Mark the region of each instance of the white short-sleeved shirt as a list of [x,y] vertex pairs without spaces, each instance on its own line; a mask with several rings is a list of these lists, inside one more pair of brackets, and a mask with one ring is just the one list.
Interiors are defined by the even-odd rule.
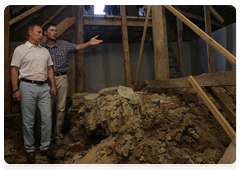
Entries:
[[15,49],[13,55],[11,63],[11,66],[14,66],[19,67],[19,79],[24,78],[30,80],[44,81],[47,79],[48,75],[48,66],[53,65],[52,59],[51,59],[49,51],[45,48],[39,45],[37,47],[29,42],[27,41],[26,43],[19,46]]

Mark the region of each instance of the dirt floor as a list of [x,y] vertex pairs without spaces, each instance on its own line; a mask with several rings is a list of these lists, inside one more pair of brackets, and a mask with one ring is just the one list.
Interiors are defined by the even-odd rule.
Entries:
[[[54,139],[51,143],[51,148],[56,154],[58,160],[52,161],[40,155],[38,132],[35,133],[36,139],[36,163],[39,164],[217,164],[223,155],[231,140],[196,92],[193,88],[160,89],[156,90],[151,89],[134,92],[129,88],[122,86],[100,90],[98,93],[82,93],[73,95],[71,106],[66,112],[63,130],[64,137],[62,146],[56,146]],[[4,157],[6,162],[10,164],[27,164],[26,153],[23,144],[23,140],[21,126],[21,115],[13,117],[5,117],[4,123]],[[215,89],[225,102],[235,111],[236,109],[236,86],[227,86],[225,87],[215,87]],[[213,102],[224,116],[235,131],[237,126],[226,115],[210,95],[208,95]]]

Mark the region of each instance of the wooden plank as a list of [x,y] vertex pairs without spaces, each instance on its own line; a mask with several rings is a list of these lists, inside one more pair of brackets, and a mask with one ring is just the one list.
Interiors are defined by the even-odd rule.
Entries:
[[61,22],[57,25],[57,33],[58,31],[57,37],[58,37],[63,33],[69,28],[76,22],[76,18],[67,18],[69,17],[66,18]]
[[121,23],[122,31],[122,38],[123,48],[124,60],[125,76],[125,83],[127,87],[132,87],[131,80],[131,72],[130,63],[129,46],[128,39],[127,22],[126,13],[126,9],[125,5],[121,5],[122,15],[122,25]]
[[[236,85],[236,71],[226,71],[228,72],[215,73],[193,76],[194,78],[201,87],[218,86],[232,86]],[[182,77],[184,78],[177,78],[165,80],[149,80],[148,83],[147,87],[152,88],[167,88],[186,87],[191,87],[191,85],[188,81],[187,77]],[[137,82],[140,83],[144,83],[141,81]]]
[[[84,16],[84,20],[86,18],[107,18],[116,19],[120,19],[123,17],[120,15],[91,15],[85,14]],[[144,20],[145,22],[146,18],[147,17],[137,16],[126,16],[127,19],[140,20]],[[153,17],[149,17],[149,20],[153,19],[151,18]]]
[[[122,23],[120,19],[118,20],[113,19],[115,20],[110,19],[112,20],[110,20],[102,18],[98,18],[94,17],[95,18],[84,18],[84,25],[100,25],[117,26],[121,26],[121,22]],[[143,28],[145,23],[144,21],[134,20],[129,20],[131,21],[127,21],[126,25],[129,26],[137,27],[142,26]],[[151,20],[148,24],[148,27],[152,27],[152,23]]]
[[143,34],[141,44],[139,56],[139,59],[137,68],[137,72],[134,87],[135,85],[134,90],[137,86],[139,74],[141,63],[142,57],[144,46],[146,36],[147,28],[148,21],[150,13],[151,7],[151,5],[148,5],[146,21],[145,22]]
[[223,156],[218,163],[219,164],[233,164],[236,160],[236,136],[231,142],[227,149],[226,149],[224,154],[223,155]]
[[[76,56],[77,66],[76,72],[77,80],[77,91],[78,93],[85,92],[85,63],[84,54],[84,50],[82,50],[78,52]],[[83,11],[83,5],[78,5],[76,8],[76,32],[77,40],[76,40],[79,44],[83,44],[84,42],[84,28]]]
[[221,17],[217,11],[211,6],[209,6],[210,11],[215,18],[222,24],[223,24],[225,20]]
[[24,5],[18,5],[15,7],[11,8],[11,13],[14,14],[18,12],[24,8],[26,6]]
[[144,87],[148,85],[146,84],[149,82],[145,81],[138,87],[137,87],[135,91],[139,91],[140,90]]
[[236,67],[236,57],[234,56],[228,51],[218,43],[211,37],[209,36],[203,31],[194,24],[179,12],[176,9],[169,5],[164,5],[166,8],[176,16],[183,22],[188,26],[197,34],[202,38],[218,52],[224,57],[233,65]]
[[166,28],[166,24],[165,9],[163,6],[159,5],[153,5],[152,8],[152,16],[153,28],[152,26],[153,34],[154,54],[155,74],[155,79],[158,80],[169,79],[170,75],[169,74],[169,65],[168,50],[167,35]]
[[236,125],[236,114],[225,102],[219,95],[212,87],[205,87],[205,88],[207,91],[214,99],[219,105],[227,115],[229,119],[230,118]]
[[52,16],[51,14],[51,16],[48,20],[44,22],[45,23],[41,25],[42,28],[48,23],[50,22],[59,14],[68,6],[66,5],[61,6]]
[[204,102],[209,109],[213,114],[219,123],[223,128],[232,140],[233,139],[236,137],[236,133],[230,125],[223,116],[212,102],[204,92],[200,86],[198,84],[195,79],[191,76],[189,76],[188,79],[191,84],[197,92]]
[[[70,93],[71,97],[75,92],[76,94],[76,83],[74,82],[78,82],[76,80],[76,56],[75,54],[71,54],[71,68],[70,72],[71,70],[70,81],[71,79],[70,83],[71,81],[70,86]],[[76,6],[74,5],[72,5],[72,17],[75,18],[76,18]],[[75,35],[72,39],[72,43],[76,44],[77,42],[76,43],[76,38]]]
[[22,22],[20,23],[22,24],[20,24],[13,29],[16,33],[20,28],[21,28],[27,24],[28,22],[34,18],[40,17],[39,16],[39,14],[35,14],[37,15],[32,16],[27,19],[26,19]]
[[[210,12],[209,5],[204,5],[204,9],[205,21],[205,32],[211,37],[212,37],[211,24]],[[208,44],[207,44],[208,60],[209,73],[215,73],[215,67],[214,60],[213,47]]]
[[44,7],[46,5],[38,5],[34,7],[20,15],[9,21],[9,25],[11,25],[22,19],[31,14]]
[[10,76],[10,67],[9,50],[9,11],[10,13],[9,8],[11,7],[7,6],[4,11],[4,115],[12,113],[11,112],[11,93]]
[[[205,22],[204,21],[206,20],[203,18],[198,16],[184,11],[180,10],[179,11],[180,13],[186,16],[197,20]],[[223,26],[218,23],[213,21],[212,22],[211,20],[211,24],[219,27],[221,27]]]
[[177,19],[177,24],[178,38],[178,42],[179,56],[180,74],[181,77],[185,77],[185,69],[184,65],[183,50],[183,26],[182,22],[178,17]]

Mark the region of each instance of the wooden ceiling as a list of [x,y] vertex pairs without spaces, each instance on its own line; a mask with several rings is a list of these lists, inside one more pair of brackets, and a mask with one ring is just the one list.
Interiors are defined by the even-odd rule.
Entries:
[[[88,15],[83,18],[90,21],[86,21],[84,27],[84,35],[85,41],[89,41],[94,35],[99,35],[99,39],[101,39],[106,43],[122,43],[122,38],[121,25],[118,24],[121,23],[121,16],[100,16],[102,21],[106,20],[110,20],[115,24],[108,25],[104,25],[104,23],[100,21],[95,23],[100,23],[98,24],[93,24],[92,20],[96,19],[93,14],[92,10],[88,11]],[[24,41],[27,33],[27,29],[30,25],[34,24],[41,25],[51,17],[61,6],[57,5],[47,5],[42,8],[10,26],[10,41]],[[212,29],[212,33],[213,32],[223,27],[231,24],[236,22],[236,10],[233,6],[225,5],[212,5],[212,8],[224,19],[223,23],[217,20],[215,16],[211,14]],[[181,13],[184,15],[201,29],[205,31],[204,14],[204,5],[172,5],[176,8],[178,7]],[[143,31],[143,27],[145,18],[139,17],[137,11],[131,16],[135,17],[128,16],[128,20],[134,23],[128,27],[128,36],[129,42],[141,42],[141,39]],[[166,9],[166,17],[168,37],[169,41],[177,41],[177,31],[176,18],[171,12]],[[10,5],[10,20],[35,7],[31,5],[24,6],[14,5]],[[69,5],[57,16],[51,22],[58,24],[67,17],[72,18],[72,6]],[[183,41],[191,41],[199,37],[189,28],[189,27],[183,24]],[[59,35],[59,39],[64,39],[70,42],[75,35],[75,26],[74,24],[70,27],[60,37]],[[152,29],[150,25],[147,31],[146,41],[152,40]],[[127,8],[129,10],[136,11],[136,5],[128,5]],[[151,16],[149,22],[151,25]],[[133,24],[138,22],[139,24]]]

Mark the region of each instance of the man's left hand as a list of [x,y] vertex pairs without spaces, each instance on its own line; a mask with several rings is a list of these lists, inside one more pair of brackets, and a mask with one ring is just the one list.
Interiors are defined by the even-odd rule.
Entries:
[[96,36],[92,38],[89,42],[90,45],[95,45],[99,44],[103,42],[103,40],[99,40],[95,39],[99,36],[97,34]]

